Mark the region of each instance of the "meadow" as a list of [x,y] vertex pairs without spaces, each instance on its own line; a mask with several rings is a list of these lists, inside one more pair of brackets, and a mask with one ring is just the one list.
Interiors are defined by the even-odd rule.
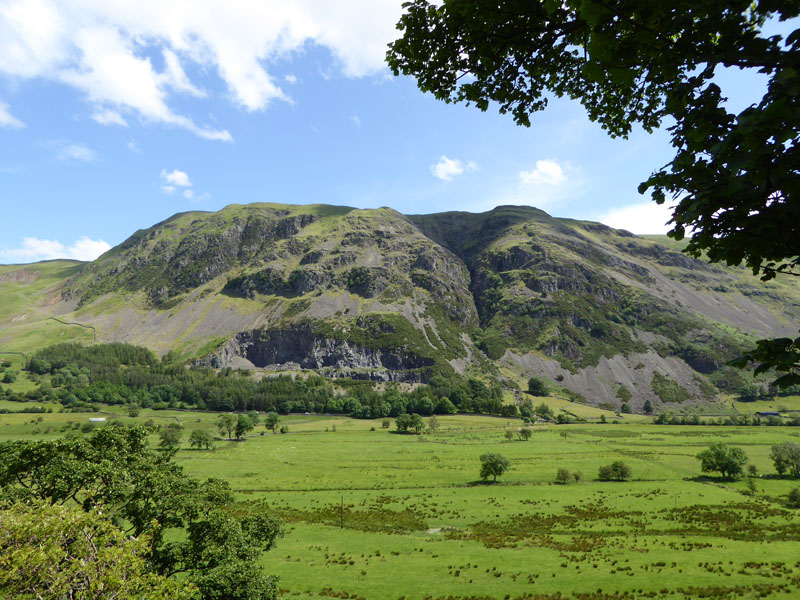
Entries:
[[[218,438],[214,450],[193,450],[185,441],[176,458],[192,476],[227,478],[237,493],[237,511],[250,514],[265,510],[280,515],[286,521],[286,534],[264,558],[265,571],[280,575],[282,595],[287,598],[415,599],[698,598],[800,598],[800,510],[786,508],[785,495],[800,482],[776,476],[769,455],[771,444],[800,439],[798,428],[778,427],[658,426],[646,423],[536,425],[530,441],[506,440],[505,431],[515,432],[522,424],[518,419],[458,415],[438,418],[442,426],[436,434],[402,435],[376,421],[309,415],[281,416],[290,432],[277,435],[259,428],[239,443]],[[0,441],[38,437],[50,439],[70,431],[78,433],[93,414],[61,413],[0,415]],[[695,454],[718,440],[744,449],[759,475],[751,480],[726,481],[702,474]],[[134,420],[121,409],[104,408],[101,415],[122,423],[181,423],[186,431],[213,428],[214,413],[144,410]],[[511,469],[493,485],[478,480],[480,454],[497,451],[511,461]],[[598,482],[598,467],[621,459],[633,469],[628,482]],[[583,474],[579,483],[555,484],[555,473],[560,467]]]

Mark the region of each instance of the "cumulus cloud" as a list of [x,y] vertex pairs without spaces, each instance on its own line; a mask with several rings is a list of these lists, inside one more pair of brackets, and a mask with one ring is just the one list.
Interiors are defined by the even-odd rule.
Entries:
[[57,153],[57,159],[66,162],[95,162],[98,158],[98,154],[90,148],[81,144],[68,144],[60,148]]
[[449,159],[446,155],[442,155],[437,163],[430,166],[431,173],[436,177],[444,181],[450,181],[455,177],[463,174],[463,173],[477,170],[477,164],[472,161],[465,163],[458,159]]
[[173,95],[186,94],[200,98],[208,94],[188,77],[185,67],[192,64],[198,72],[215,74],[223,81],[233,102],[247,111],[264,110],[272,101],[291,101],[280,85],[296,81],[292,75],[281,78],[270,73],[270,65],[304,51],[309,44],[328,48],[344,76],[357,77],[383,72],[386,43],[398,36],[395,26],[403,8],[396,0],[292,0],[234,1],[224,3],[214,0],[144,0],[134,2],[30,0],[4,0],[0,5],[0,73],[20,79],[42,78],[67,84],[83,92],[97,116],[115,113],[120,117],[106,118],[104,124],[117,124],[130,112],[145,121],[174,125],[207,139],[229,141],[233,138],[227,130],[196,123],[192,118],[173,110]]
[[180,187],[191,187],[192,185],[190,178],[186,172],[176,169],[168,173],[164,168],[161,173],[161,178],[169,185]]
[[646,201],[640,203],[632,204],[612,209],[598,218],[599,221],[613,228],[624,229],[636,234],[665,234],[672,228],[666,224],[671,219],[673,206],[659,205],[652,201]]
[[544,185],[557,186],[567,181],[564,170],[558,163],[552,160],[537,160],[535,168],[529,171],[521,171],[519,175],[521,183],[525,185]]
[[8,105],[0,101],[0,127],[20,128],[24,127],[24,123],[15,117],[10,113],[8,109]]
[[93,240],[83,235],[73,245],[69,246],[55,240],[40,239],[33,237],[24,238],[20,246],[16,248],[0,249],[0,262],[9,263],[23,263],[57,259],[69,259],[85,261],[92,261],[112,247],[103,240]]

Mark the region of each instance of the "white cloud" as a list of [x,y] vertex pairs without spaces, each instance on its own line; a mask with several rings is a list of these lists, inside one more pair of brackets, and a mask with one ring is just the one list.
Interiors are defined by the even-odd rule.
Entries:
[[558,163],[552,160],[538,160],[534,169],[527,171],[522,171],[519,173],[520,181],[525,185],[545,185],[556,186],[560,185],[566,181],[566,177],[562,168]]
[[161,178],[169,185],[181,187],[191,187],[192,185],[190,178],[186,172],[176,169],[168,173],[164,168],[161,173]]
[[599,221],[613,228],[624,229],[636,234],[665,234],[672,228],[665,224],[671,219],[673,207],[664,204],[659,205],[652,201],[647,201],[639,203],[632,204],[612,209],[598,218]]
[[188,189],[183,191],[183,197],[187,199],[192,199],[194,196],[194,191],[190,189]]
[[126,143],[126,147],[132,152],[137,153],[141,153],[141,149],[138,144],[133,140],[131,140]]
[[69,144],[60,148],[57,153],[57,159],[66,162],[94,162],[99,159],[96,152],[90,148],[81,144]]
[[109,109],[100,109],[90,116],[91,118],[98,123],[104,125],[109,125],[113,124],[127,127],[128,124],[119,112]]
[[168,195],[174,193],[175,189],[177,189],[173,186],[169,185],[161,185],[161,190]]
[[9,249],[0,249],[0,262],[15,263],[33,262],[60,258],[87,261],[93,260],[111,248],[109,244],[103,240],[93,240],[83,235],[72,246],[67,246],[60,242],[55,240],[40,239],[33,237],[27,237],[23,239],[20,247]]
[[450,181],[455,177],[467,172],[475,171],[478,167],[476,163],[471,162],[464,163],[458,159],[451,159],[444,155],[442,155],[437,163],[430,167],[431,173],[436,177],[444,181]]
[[9,112],[7,104],[0,101],[0,127],[20,128],[24,127],[24,123],[15,117]]
[[289,74],[285,76],[284,75],[284,79],[288,84],[293,84],[297,83],[297,77],[293,74]]
[[355,126],[360,128],[362,124],[362,122],[359,116],[355,115],[354,115],[350,117]]
[[[398,0],[292,0],[232,1],[204,0],[142,0],[132,1],[84,0],[63,3],[55,0],[3,0],[0,4],[0,73],[23,79],[40,78],[64,83],[82,91],[98,116],[113,110],[121,119],[131,113],[148,122],[175,125],[206,139],[231,141],[230,132],[196,123],[192,118],[173,110],[172,94],[187,94],[202,98],[207,94],[191,80],[184,67],[192,64],[196,72],[217,74],[226,86],[231,100],[247,111],[263,110],[273,101],[291,101],[279,84],[295,82],[294,75],[277,78],[270,73],[272,63],[283,61],[313,45],[329,48],[339,69],[346,77],[358,77],[385,72],[385,45],[399,35],[394,26],[403,10]],[[150,59],[154,56],[163,57],[163,61]]]

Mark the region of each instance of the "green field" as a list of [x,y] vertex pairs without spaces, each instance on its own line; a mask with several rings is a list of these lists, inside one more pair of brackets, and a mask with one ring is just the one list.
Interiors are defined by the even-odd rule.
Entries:
[[[439,417],[442,426],[436,435],[400,435],[381,427],[381,422],[319,416],[283,416],[288,435],[254,432],[243,442],[218,441],[213,452],[182,448],[176,458],[192,476],[227,478],[237,493],[239,511],[274,511],[287,522],[287,535],[263,558],[266,571],[279,574],[286,598],[544,598],[800,598],[800,511],[785,508],[783,498],[799,481],[776,477],[768,454],[771,444],[799,440],[800,430],[787,427],[685,427],[632,424],[537,426],[530,441],[506,441],[505,430],[515,431],[522,423],[501,418],[465,416]],[[100,413],[0,414],[0,441],[64,435],[65,430],[77,431],[93,415],[123,422],[181,422],[187,430],[213,427],[214,413],[145,410],[133,420],[120,409],[105,409]],[[695,454],[717,440],[743,448],[759,472],[752,495],[744,479],[733,482],[702,476]],[[478,481],[479,457],[484,452],[499,452],[511,460],[511,470],[492,486]],[[598,466],[623,459],[634,471],[631,482],[597,482]],[[583,473],[581,483],[554,484],[558,467]]]

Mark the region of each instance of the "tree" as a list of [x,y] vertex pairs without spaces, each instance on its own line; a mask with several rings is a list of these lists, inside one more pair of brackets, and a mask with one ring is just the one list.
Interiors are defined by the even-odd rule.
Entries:
[[507,458],[497,453],[485,453],[480,456],[481,465],[480,472],[480,476],[483,480],[487,480],[490,476],[493,477],[493,482],[496,482],[498,476],[503,475],[509,468],[510,464]]
[[428,424],[428,429],[432,432],[434,436],[440,427],[440,423],[435,415],[430,417]]
[[539,378],[535,377],[531,377],[528,381],[528,394],[535,396],[549,396],[549,389],[547,385],[544,381]]
[[652,414],[653,410],[653,406],[650,400],[648,399],[644,402],[643,411],[647,414]]
[[539,418],[543,420],[554,420],[554,414],[552,410],[548,405],[541,401],[534,409],[534,414]]
[[221,435],[227,434],[228,439],[232,439],[232,436],[237,424],[237,419],[236,415],[229,413],[225,413],[218,416],[216,423]]
[[204,447],[208,450],[212,448],[214,443],[214,438],[212,433],[206,430],[194,430],[190,435],[189,440],[190,446],[197,447],[198,450]]
[[518,430],[518,435],[520,439],[520,440],[525,441],[529,440],[532,434],[532,430],[527,427],[523,427]]
[[189,583],[176,581],[147,571],[146,561],[149,539],[146,535],[135,538],[129,537],[95,510],[85,512],[74,506],[52,505],[37,501],[34,505],[14,504],[2,506],[0,517],[0,592],[22,598],[33,597],[45,600],[60,600],[64,598],[81,598],[85,600],[102,600],[108,598],[189,600],[195,597],[195,587]]
[[746,454],[740,448],[730,447],[722,443],[711,444],[709,448],[697,454],[697,459],[701,461],[701,470],[704,472],[719,472],[723,478],[735,478],[742,474],[744,467],[748,460]]
[[217,479],[198,481],[187,476],[181,467],[171,462],[173,453],[155,453],[147,448],[148,429],[141,427],[128,428],[110,425],[94,432],[91,437],[49,441],[21,441],[0,443],[0,500],[16,503],[66,504],[87,511],[96,510],[109,520],[123,525],[125,536],[147,540],[147,571],[166,577],[180,576],[196,586],[202,599],[237,598],[257,600],[271,600],[277,597],[276,578],[263,575],[257,563],[262,552],[269,549],[282,534],[281,522],[264,512],[239,518],[230,514],[234,496],[227,483]]
[[244,439],[248,432],[254,429],[254,424],[250,417],[243,414],[239,414],[236,421],[235,430],[236,439]]
[[566,484],[570,481],[571,477],[570,473],[567,469],[563,468],[559,468],[555,477],[555,481],[560,484]]
[[773,445],[771,449],[770,457],[773,461],[776,470],[781,476],[785,473],[789,473],[796,478],[800,478],[800,444],[792,442],[784,442],[784,443]]
[[398,431],[404,433],[413,430],[417,434],[424,430],[424,424],[420,415],[415,413],[411,415],[404,413],[397,416],[395,420],[396,422],[396,427]]
[[169,423],[161,429],[159,433],[160,447],[166,450],[170,450],[179,447],[182,438],[183,428],[179,423]]
[[264,424],[265,428],[271,430],[274,434],[278,426],[280,419],[279,415],[275,412],[269,412],[264,418]]
[[610,465],[599,467],[598,478],[605,481],[610,481],[614,480],[619,481],[624,481],[630,478],[632,474],[630,467],[622,461],[613,461]]
[[515,436],[513,431],[507,430],[503,433],[507,441],[513,441],[513,440]]
[[259,412],[255,410],[250,410],[247,415],[250,419],[254,426],[258,425],[260,421],[260,417]]
[[800,508],[800,488],[795,488],[789,492],[787,496],[788,503],[790,507],[796,508]]
[[[520,125],[530,126],[530,115],[547,107],[547,94],[579,100],[592,118],[612,136],[627,136],[636,122],[650,132],[668,118],[675,158],[638,187],[641,194],[651,189],[655,202],[676,201],[669,235],[678,240],[691,233],[685,252],[730,265],[744,264],[767,280],[779,273],[800,274],[800,202],[800,151],[797,133],[800,123],[800,70],[796,69],[800,52],[800,29],[784,38],[763,33],[767,19],[788,20],[800,14],[798,2],[686,0],[655,4],[647,0],[576,0],[534,2],[459,0],[414,0],[407,4],[398,26],[404,35],[391,44],[386,58],[393,73],[415,76],[420,88],[447,102],[466,102],[486,111],[492,101]],[[762,100],[735,115],[727,111],[725,95],[714,80],[721,67],[757,71],[769,78]],[[774,368],[787,374],[775,381],[780,385],[800,384],[800,338],[764,341],[735,366],[758,360],[760,369]]]

